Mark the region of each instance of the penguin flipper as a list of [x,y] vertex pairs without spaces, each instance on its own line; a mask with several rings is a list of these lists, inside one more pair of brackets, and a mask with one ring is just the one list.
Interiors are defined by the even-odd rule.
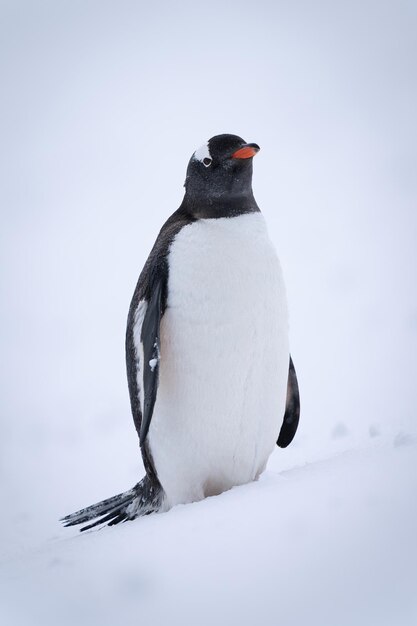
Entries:
[[300,400],[298,383],[295,368],[291,357],[290,355],[289,373],[288,377],[287,390],[286,408],[281,428],[277,442],[277,445],[282,448],[286,447],[292,442],[298,427],[300,412]]
[[163,312],[162,307],[162,302],[165,283],[161,276],[155,283],[145,314],[141,330],[141,340],[143,348],[143,359],[144,357],[143,369],[144,403],[143,414],[140,427],[139,437],[141,446],[144,444],[149,428],[156,399],[159,377],[160,347],[160,324]]

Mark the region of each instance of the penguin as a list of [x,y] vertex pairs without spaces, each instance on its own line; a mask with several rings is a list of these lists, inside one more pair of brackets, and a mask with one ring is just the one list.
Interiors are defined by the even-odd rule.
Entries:
[[268,235],[266,224],[252,192],[253,158],[261,148],[255,143],[247,143],[237,135],[223,134],[213,137],[193,153],[187,168],[184,197],[180,206],[163,225],[141,273],[129,308],[126,336],[126,362],[131,408],[146,474],[132,489],[66,516],[62,520],[65,526],[84,524],[82,531],[106,523],[110,526],[152,513],[166,511],[178,504],[191,503],[259,479],[276,444],[284,449],[293,440],[299,423],[300,403],[297,378],[289,347],[287,306],[284,282],[278,257]]

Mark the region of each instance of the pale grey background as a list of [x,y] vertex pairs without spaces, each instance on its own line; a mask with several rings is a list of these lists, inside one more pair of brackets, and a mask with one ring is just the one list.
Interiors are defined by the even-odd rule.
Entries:
[[124,364],[124,336],[127,311],[136,280],[161,224],[181,202],[186,165],[193,150],[211,135],[229,131],[261,145],[254,164],[254,191],[280,255],[286,279],[291,317],[291,344],[302,393],[302,421],[293,454],[305,462],[344,447],[367,445],[371,437],[411,437],[416,430],[417,305],[416,114],[417,3],[306,1],[213,2],[0,2],[1,97],[0,101],[1,313],[2,366],[0,442],[2,487],[7,497],[5,548],[30,542],[37,528],[53,527],[56,516],[130,486],[141,471],[129,406]]

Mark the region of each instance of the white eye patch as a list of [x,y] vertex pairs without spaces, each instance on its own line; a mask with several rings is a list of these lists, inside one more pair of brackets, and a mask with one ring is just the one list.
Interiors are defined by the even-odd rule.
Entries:
[[194,154],[194,158],[202,162],[207,166],[211,163],[212,159],[209,149],[208,145],[208,141],[196,150]]

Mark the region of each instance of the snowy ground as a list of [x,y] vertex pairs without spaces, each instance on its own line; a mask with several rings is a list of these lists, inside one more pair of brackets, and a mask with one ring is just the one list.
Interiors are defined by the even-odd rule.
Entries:
[[[417,619],[417,499],[417,441],[402,434],[392,442],[372,441],[368,446],[338,453],[336,442],[333,458],[293,466],[278,450],[260,481],[189,506],[179,506],[167,513],[80,535],[75,530],[63,530],[47,519],[31,544],[20,550],[17,536],[1,566],[2,624],[24,625],[81,624],[237,624],[342,626],[346,625],[413,626]],[[12,516],[16,535],[27,538],[42,516],[28,509]],[[64,501],[73,497],[60,495],[56,503],[56,517],[63,511]]]
[[[417,248],[416,109],[417,11],[415,2],[302,0],[181,2],[16,0],[0,2],[0,209],[1,371],[0,458],[0,623],[9,626],[47,626],[125,624],[210,624],[279,626],[414,626],[417,622],[417,384]],[[235,133],[262,146],[254,164],[254,191],[280,256],[287,285],[291,324],[291,348],[300,383],[302,410],[296,441],[285,451],[276,450],[261,481],[198,503],[117,527],[80,535],[57,524],[60,516],[131,487],[143,473],[130,414],[124,363],[124,335],[127,311],[137,277],[161,224],[181,202],[186,164],[194,149],[219,132]]]

